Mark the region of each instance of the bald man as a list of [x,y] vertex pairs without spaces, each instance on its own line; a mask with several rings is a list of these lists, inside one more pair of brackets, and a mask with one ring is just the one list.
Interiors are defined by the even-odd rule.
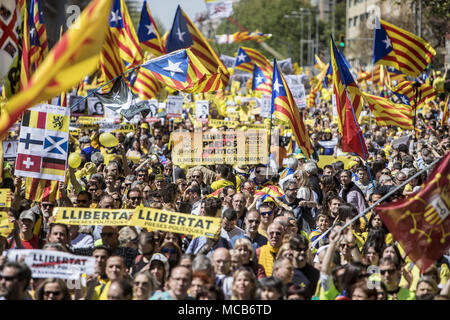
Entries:
[[223,290],[226,299],[230,299],[232,293],[231,289],[232,289],[233,278],[231,272],[231,257],[228,249],[224,248],[217,248],[213,253],[211,257],[211,261],[214,269],[215,275],[215,284]]

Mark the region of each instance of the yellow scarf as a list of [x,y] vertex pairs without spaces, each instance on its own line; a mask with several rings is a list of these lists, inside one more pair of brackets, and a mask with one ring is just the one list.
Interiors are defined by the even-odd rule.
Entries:
[[272,276],[273,268],[273,264],[275,260],[275,258],[280,248],[276,248],[272,247],[268,242],[267,244],[261,247],[260,250],[260,254],[258,263],[262,265],[264,268],[267,277],[268,277]]

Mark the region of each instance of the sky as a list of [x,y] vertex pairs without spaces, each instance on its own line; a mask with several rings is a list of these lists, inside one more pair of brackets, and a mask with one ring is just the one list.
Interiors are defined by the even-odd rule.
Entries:
[[191,20],[195,23],[194,21],[197,14],[202,12],[206,12],[206,6],[204,0],[147,0],[150,10],[151,14],[154,18],[159,20],[165,27],[166,31],[170,29],[172,25],[174,16],[178,5],[184,10]]

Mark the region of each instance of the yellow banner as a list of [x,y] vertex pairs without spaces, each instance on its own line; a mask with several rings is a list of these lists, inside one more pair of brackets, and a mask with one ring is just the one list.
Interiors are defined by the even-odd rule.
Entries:
[[7,213],[8,212],[0,212],[0,236],[7,237],[8,237],[14,228],[14,224],[10,222],[9,221],[9,217]]
[[225,126],[228,128],[236,128],[239,124],[239,122],[237,121],[232,121],[213,119],[209,119],[208,124],[209,127],[213,127],[217,128],[218,127]]
[[331,164],[336,162],[341,161],[344,163],[344,168],[347,169],[349,164],[352,160],[352,157],[348,158],[347,156],[338,156],[335,158],[334,156],[320,155],[319,156],[319,160],[317,164],[318,167],[322,168],[326,165],[331,165]]
[[268,147],[267,130],[249,130],[245,131],[241,130],[228,130],[224,132],[217,132],[211,131],[190,133],[188,132],[173,132],[171,141],[173,142],[172,155],[172,160],[174,164],[195,165],[204,165],[223,164],[242,165],[268,163]]
[[211,238],[216,238],[220,234],[221,222],[221,218],[200,216],[149,208],[136,208],[130,220],[130,225],[137,226],[171,232],[196,236],[205,236]]
[[125,133],[134,132],[136,129],[136,125],[132,124],[122,123],[124,124],[120,124],[120,129],[116,129],[115,132],[121,132]]
[[249,129],[269,129],[269,124],[243,124],[240,126],[244,126],[248,128]]
[[3,188],[1,189],[0,190],[0,207],[10,207],[11,205],[11,191],[12,190]]
[[59,223],[71,225],[96,225],[119,226],[129,225],[129,218],[133,210],[119,209],[100,209],[86,208],[64,207],[55,207],[52,215],[55,217],[55,223]]

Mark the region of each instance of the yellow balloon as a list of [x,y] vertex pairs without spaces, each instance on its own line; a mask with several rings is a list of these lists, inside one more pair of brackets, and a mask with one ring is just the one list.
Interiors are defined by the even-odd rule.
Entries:
[[118,145],[119,143],[119,142],[115,136],[110,133],[106,132],[101,134],[100,133],[99,140],[100,142],[103,146],[108,147],[114,147]]
[[68,162],[69,166],[74,169],[79,167],[81,163],[81,158],[79,154],[80,153],[72,153],[69,155]]

